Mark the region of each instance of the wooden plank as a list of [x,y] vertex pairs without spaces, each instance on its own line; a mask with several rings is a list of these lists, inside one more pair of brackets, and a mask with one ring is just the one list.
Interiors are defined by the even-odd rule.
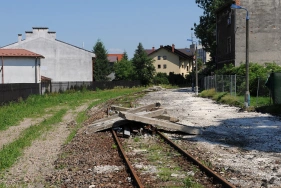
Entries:
[[162,129],[170,131],[172,130],[175,131],[179,131],[194,135],[201,134],[201,133],[200,129],[184,125],[180,124],[173,123],[169,122],[162,121],[154,118],[148,117],[144,117],[146,116],[131,113],[127,112],[119,112],[119,117],[123,118],[124,119],[139,122],[152,125],[157,127],[158,129]]
[[[100,131],[108,129],[112,127],[117,127],[128,123],[129,121],[117,116],[118,117],[116,117],[112,119],[108,119],[104,121],[94,122],[95,123],[88,126],[86,131],[87,133],[91,133]],[[165,109],[161,109],[160,107],[160,109],[153,111],[143,112],[139,112],[136,114],[142,115],[146,117],[153,117],[162,115],[165,111]]]
[[[137,108],[133,108],[129,110],[128,111],[128,112],[133,113],[135,113],[143,111],[149,111],[154,108],[160,107],[162,105],[159,103],[153,103],[155,104],[145,105],[147,106],[142,106]],[[105,121],[112,120],[119,117],[117,113],[116,115],[108,116],[110,117],[100,119],[93,122],[94,123],[96,123]]]
[[113,105],[111,105],[111,110],[114,111],[128,111],[133,109],[131,108],[127,108],[119,106]]

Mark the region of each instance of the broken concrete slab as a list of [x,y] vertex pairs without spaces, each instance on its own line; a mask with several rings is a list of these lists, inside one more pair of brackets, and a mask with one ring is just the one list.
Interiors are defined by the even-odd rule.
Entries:
[[163,121],[153,118],[149,117],[145,117],[144,115],[135,114],[128,112],[119,112],[119,117],[120,117],[126,120],[134,121],[152,125],[160,129],[171,131],[171,130],[175,131],[179,131],[187,133],[196,135],[197,134],[201,134],[201,133],[200,129],[184,125],[180,124]]
[[172,117],[168,115],[163,115],[165,114],[158,116],[154,117],[154,118],[166,120],[171,122],[175,122],[174,123],[179,121],[179,119],[175,117]]
[[[119,117],[111,116],[111,117],[106,119],[103,121],[94,122],[94,123],[88,126],[86,131],[87,133],[91,133],[100,131],[108,129],[113,127],[117,127],[128,123],[129,121]],[[160,107],[160,109],[153,111],[143,112],[139,112],[135,114],[141,115],[147,117],[153,117],[162,115],[165,111],[165,109],[161,109]]]
[[[133,108],[129,110],[128,111],[128,112],[133,113],[135,113],[143,111],[149,111],[155,108],[158,108],[162,105],[159,103],[153,103],[155,104],[145,105],[147,106],[142,106],[137,108]],[[119,117],[117,113],[116,115],[113,115],[106,118],[104,118],[94,121],[94,123],[103,122],[103,121],[112,120]]]

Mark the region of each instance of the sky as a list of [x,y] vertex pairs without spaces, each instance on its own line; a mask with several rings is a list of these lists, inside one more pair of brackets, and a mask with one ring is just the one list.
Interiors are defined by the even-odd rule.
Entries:
[[131,59],[139,43],[141,43],[145,49],[150,49],[154,46],[156,49],[163,45],[170,45],[175,44],[175,48],[183,48],[188,47],[192,43],[186,40],[191,38],[192,31],[191,28],[194,27],[194,23],[199,23],[200,16],[203,15],[203,10],[198,7],[194,0],[144,0],[140,1],[132,0],[28,0],[24,1],[20,0],[8,0],[1,2],[0,11],[1,24],[0,35],[0,47],[16,42],[19,34],[23,34],[23,40],[25,37],[25,31],[32,31],[32,27],[48,27],[50,32],[55,30],[57,39],[79,47],[83,47],[87,50],[92,51],[94,44],[100,39],[109,53],[123,53],[125,50]]

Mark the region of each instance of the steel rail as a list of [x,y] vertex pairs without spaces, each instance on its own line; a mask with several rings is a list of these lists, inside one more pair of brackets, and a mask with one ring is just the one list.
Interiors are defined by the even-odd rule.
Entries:
[[111,130],[111,131],[116,142],[121,153],[121,154],[125,161],[133,177],[133,178],[137,184],[138,187],[140,188],[144,188],[144,187],[135,171],[128,158],[126,155],[124,150],[117,136],[115,131],[113,130]]
[[218,175],[212,170],[210,169],[192,156],[182,149],[176,144],[173,142],[163,134],[161,132],[157,131],[156,131],[164,140],[177,150],[184,156],[188,158],[189,160],[193,162],[193,164],[198,165],[201,170],[205,172],[208,176],[213,177],[215,183],[222,184],[223,187],[226,188],[235,188],[235,186],[231,184],[226,180],[222,177]]

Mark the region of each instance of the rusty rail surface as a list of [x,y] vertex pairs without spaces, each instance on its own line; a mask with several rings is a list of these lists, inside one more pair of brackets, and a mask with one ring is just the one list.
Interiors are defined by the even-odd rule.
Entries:
[[197,160],[185,151],[181,149],[178,145],[173,142],[163,134],[158,131],[155,132],[160,135],[164,140],[177,150],[185,157],[187,158],[200,168],[201,170],[205,172],[208,176],[213,177],[214,182],[220,184],[225,188],[235,188],[235,186],[231,184],[226,180],[222,177],[216,174],[215,172],[204,165],[199,161]]
[[121,153],[121,154],[125,161],[132,175],[134,180],[135,180],[135,182],[139,188],[144,188],[144,187],[135,171],[128,158],[126,155],[124,150],[117,136],[115,131],[113,130],[111,130],[111,131],[116,142]]

